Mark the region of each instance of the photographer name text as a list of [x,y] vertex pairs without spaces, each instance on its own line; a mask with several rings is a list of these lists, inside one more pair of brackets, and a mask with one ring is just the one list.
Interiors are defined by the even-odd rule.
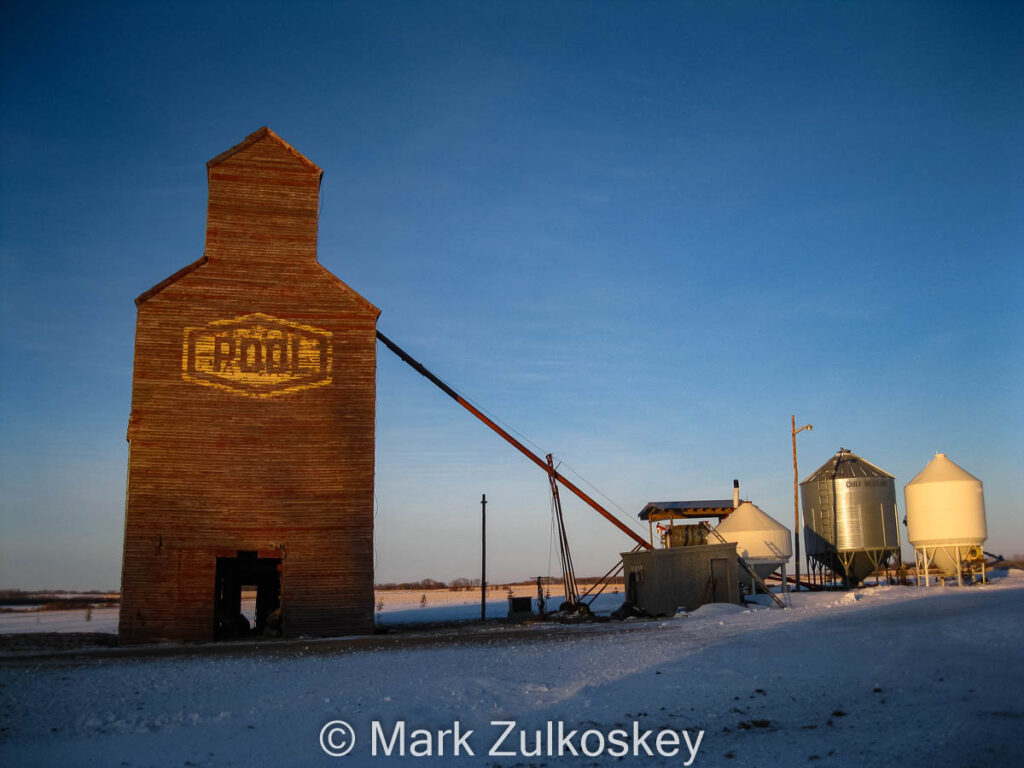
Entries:
[[389,726],[375,720],[371,722],[370,752],[373,757],[424,757],[447,756],[453,757],[485,755],[492,757],[572,757],[576,756],[647,757],[682,757],[684,766],[693,765],[705,734],[703,730],[696,731],[664,729],[645,729],[636,721],[629,727],[610,729],[571,727],[560,721],[549,721],[541,728],[524,729],[514,720],[491,720],[487,733],[464,728],[458,719],[448,729],[409,728],[404,720]]

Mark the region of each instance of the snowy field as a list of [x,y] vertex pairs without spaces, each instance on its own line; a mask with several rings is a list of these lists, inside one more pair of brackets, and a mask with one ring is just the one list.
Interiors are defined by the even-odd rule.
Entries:
[[115,607],[93,608],[90,613],[83,609],[41,611],[31,610],[20,610],[8,613],[0,613],[0,634],[52,632],[62,632],[117,633],[119,608]]
[[[383,609],[377,613],[377,622],[383,626],[427,622],[479,620],[480,616],[480,591],[466,591],[434,590],[425,592],[421,590],[388,590],[376,592],[377,606]],[[502,588],[488,591],[486,612],[488,618],[506,618],[509,609],[506,590]],[[595,613],[607,614],[621,606],[623,599],[620,588],[610,588],[595,601],[592,607]],[[564,598],[563,594],[554,594],[549,589],[546,593],[546,610],[555,610]],[[517,585],[513,588],[513,595],[536,598],[536,586]],[[426,605],[421,605],[421,600],[426,595]],[[536,611],[536,599],[532,605]],[[587,588],[581,585],[581,592]]]
[[[445,590],[383,590],[375,593],[375,606],[382,607],[375,615],[377,623],[386,626],[414,623],[476,620],[480,618],[480,591],[454,591]],[[118,633],[118,607],[94,608],[88,612],[84,609],[37,611],[26,608],[0,614],[0,634],[59,632]],[[507,591],[503,588],[488,591],[487,618],[502,618],[508,614]],[[594,606],[595,611],[608,613],[621,605],[622,597],[618,590],[610,588],[607,593],[599,597]],[[252,622],[255,611],[255,594],[243,593],[242,613]],[[513,586],[513,595],[536,597],[536,586]],[[548,609],[557,608],[556,600],[562,600],[560,595],[549,601]],[[422,597],[426,597],[426,605],[421,605]]]
[[[514,629],[495,625],[437,639],[413,636],[391,648],[354,649],[333,641],[267,645],[218,656],[194,645],[179,656],[34,661],[0,658],[0,764],[7,766],[283,766],[419,764],[433,766],[669,765],[722,766],[993,766],[1018,764],[1018,732],[1024,725],[1024,573],[998,573],[992,585],[967,588],[878,587],[849,592],[794,594],[790,611],[715,604],[670,620]],[[330,757],[320,746],[325,723],[345,720],[355,732],[354,746],[345,757]],[[455,756],[451,736],[428,740],[414,730],[457,730],[464,740]],[[348,747],[340,731],[328,730],[325,737],[328,749]],[[506,727],[495,722],[515,723],[496,755],[487,754]],[[399,757],[398,723],[404,723],[406,756]],[[98,631],[98,610],[88,630]]]

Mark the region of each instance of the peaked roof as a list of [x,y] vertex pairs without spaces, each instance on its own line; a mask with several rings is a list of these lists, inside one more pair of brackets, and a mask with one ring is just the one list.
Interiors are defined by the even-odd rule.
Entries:
[[[315,173],[318,177],[322,177],[322,170],[268,127],[264,126],[247,136],[244,140],[207,162],[208,176],[211,169],[261,140],[269,138],[288,152],[299,162]],[[141,294],[134,300],[137,307],[146,301],[189,274],[197,270],[208,263],[208,257],[204,254],[201,258],[187,265]],[[315,265],[322,275],[378,317],[382,311],[335,275],[316,260]]]
[[197,260],[187,265],[141,294],[135,300],[136,306],[139,306],[150,298],[156,295],[170,285],[176,282],[188,274],[196,270],[207,263],[208,258],[204,255]]
[[924,469],[913,478],[908,485],[938,482],[971,482],[982,483],[979,479],[968,472],[951,460],[943,453],[936,453],[935,457],[926,465]]
[[749,502],[743,502],[735,511],[716,526],[716,530],[721,532],[758,531],[783,531],[789,534],[789,529],[768,515],[755,505]]
[[255,143],[265,138],[269,137],[288,151],[300,162],[318,174],[322,174],[322,170],[268,127],[265,126],[246,137],[243,141],[223,152],[206,163],[208,171]]
[[892,475],[845,448],[840,448],[835,455],[799,484],[802,485],[819,479],[823,477],[829,479],[878,478],[896,479]]

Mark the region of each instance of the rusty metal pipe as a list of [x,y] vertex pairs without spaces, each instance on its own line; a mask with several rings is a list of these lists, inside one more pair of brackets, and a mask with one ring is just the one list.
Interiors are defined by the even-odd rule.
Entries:
[[553,475],[556,480],[645,549],[653,549],[652,545],[638,535],[582,490],[549,467],[547,463],[462,397],[455,391],[378,330],[376,334],[378,339],[401,359],[439,388],[513,446],[550,476]]

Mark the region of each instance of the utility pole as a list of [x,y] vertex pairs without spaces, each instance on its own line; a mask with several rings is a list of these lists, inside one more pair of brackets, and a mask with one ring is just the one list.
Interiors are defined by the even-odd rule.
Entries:
[[486,494],[482,494],[481,502],[482,522],[482,548],[481,603],[481,621],[486,621],[486,523],[486,504],[487,506]]
[[800,545],[799,485],[799,480],[797,462],[796,435],[803,430],[813,430],[812,425],[808,424],[796,429],[795,424],[795,414],[791,418],[792,445],[794,476],[794,525],[795,555],[795,574],[796,578],[795,591],[800,591],[800,562],[801,556]]

